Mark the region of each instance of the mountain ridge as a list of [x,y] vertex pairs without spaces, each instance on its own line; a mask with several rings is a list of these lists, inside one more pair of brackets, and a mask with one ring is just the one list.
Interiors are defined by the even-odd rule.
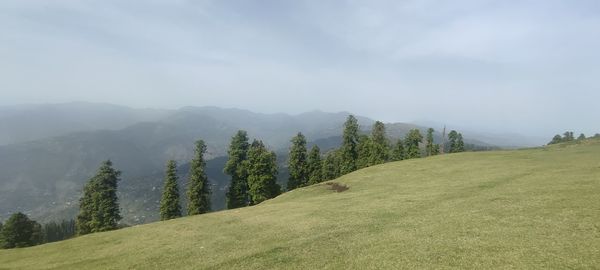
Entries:
[[[0,219],[8,217],[13,211],[22,211],[41,221],[73,217],[83,185],[92,175],[103,160],[112,159],[116,168],[123,171],[123,180],[120,187],[120,196],[126,223],[143,223],[157,219],[156,202],[160,196],[163,168],[166,160],[175,159],[182,167],[193,157],[193,142],[198,139],[203,139],[208,147],[206,158],[213,168],[208,176],[215,190],[213,202],[217,210],[224,208],[224,190],[228,183],[228,178],[217,168],[223,164],[230,138],[239,129],[247,130],[250,137],[263,140],[278,156],[279,164],[284,165],[290,140],[297,132],[303,132],[309,141],[309,145],[317,144],[325,151],[340,146],[343,123],[349,112],[328,113],[314,111],[296,115],[280,114],[262,114],[239,109],[225,109],[209,106],[205,107],[188,107],[180,110],[163,112],[158,120],[138,122],[117,130],[104,129],[72,132],[68,134],[14,144],[0,146]],[[420,128],[424,133],[426,128],[408,124],[395,123],[388,125],[389,134],[393,141],[403,136],[412,128]],[[374,120],[358,116],[363,132],[367,132]],[[285,186],[286,171],[283,165],[280,169],[279,183]],[[484,143],[465,138],[466,143]],[[435,140],[440,142],[441,134],[435,133]],[[186,172],[179,172],[184,184]]]

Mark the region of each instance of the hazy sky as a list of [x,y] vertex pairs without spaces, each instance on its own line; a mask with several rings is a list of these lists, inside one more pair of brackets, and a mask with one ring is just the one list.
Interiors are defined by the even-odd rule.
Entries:
[[28,103],[76,101],[106,102],[137,107],[175,108],[190,105],[209,105],[244,108],[260,112],[281,112],[296,113],[318,109],[328,111],[347,111],[386,121],[412,121],[427,120],[489,130],[503,129],[528,134],[547,135],[569,129],[589,133],[600,132],[600,0],[568,0],[510,1],[464,0],[316,1],[312,0],[210,1],[123,1],[1,0],[0,8],[0,105]]

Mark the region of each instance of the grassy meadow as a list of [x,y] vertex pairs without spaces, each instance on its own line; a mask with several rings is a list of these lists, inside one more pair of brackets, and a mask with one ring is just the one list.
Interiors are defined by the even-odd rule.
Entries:
[[445,269],[460,268],[483,269],[491,268],[528,269],[552,268],[557,269],[579,269],[600,268],[600,140],[586,140],[581,142],[524,150],[464,153],[401,161],[367,168],[334,180],[340,192],[335,191],[329,182],[292,191],[256,206],[131,227],[111,232],[93,234],[66,241],[28,248],[0,251],[0,269],[349,269],[421,269],[428,268]]

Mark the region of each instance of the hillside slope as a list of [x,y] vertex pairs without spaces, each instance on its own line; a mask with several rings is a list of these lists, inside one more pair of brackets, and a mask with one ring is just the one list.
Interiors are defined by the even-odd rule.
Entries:
[[[231,136],[240,129],[248,131],[250,137],[263,140],[272,150],[276,151],[281,165],[285,165],[290,139],[301,130],[310,141],[320,146],[323,151],[340,146],[343,124],[349,113],[330,113],[315,111],[298,115],[253,113],[245,110],[210,107],[187,107],[176,111],[170,111],[161,120],[137,123],[119,130],[92,130],[8,145],[0,145],[0,221],[5,220],[16,211],[23,212],[39,222],[47,222],[74,218],[78,208],[78,203],[84,184],[95,172],[102,161],[111,159],[117,168],[123,172],[119,188],[119,195],[125,224],[139,224],[157,221],[160,195],[164,174],[164,166],[167,160],[174,159],[181,165],[180,172],[182,187],[187,181],[187,164],[193,156],[194,142],[201,137],[208,146],[206,157],[210,168],[207,174],[213,190],[212,203],[214,211],[225,208],[225,192],[230,180],[222,171]],[[402,137],[412,128],[427,128],[406,124],[396,123],[388,125],[389,135],[394,139]],[[63,112],[81,109],[81,118],[87,115],[82,105],[63,107],[55,105],[57,111]],[[285,187],[287,180],[287,169],[280,165],[279,183]],[[103,117],[102,112],[92,114],[104,120],[118,117],[120,109]],[[364,117],[357,117],[364,129],[369,129],[374,121]],[[44,112],[53,115],[46,110],[35,106],[37,113]],[[88,111],[101,111],[91,106]],[[437,133],[435,137],[438,142],[441,137]],[[66,120],[54,115],[60,121]]]
[[344,192],[335,192],[325,183],[289,192],[257,206],[132,227],[112,232],[94,234],[67,241],[23,249],[0,251],[0,269],[292,269],[473,268],[536,268],[593,268],[600,265],[600,151],[600,140],[587,140],[579,143],[524,150],[454,154],[387,164],[364,169],[334,180],[350,188]]

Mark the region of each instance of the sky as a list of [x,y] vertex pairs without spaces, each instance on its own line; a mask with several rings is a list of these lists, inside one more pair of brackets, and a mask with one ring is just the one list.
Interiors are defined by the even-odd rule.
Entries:
[[264,113],[281,112],[294,114],[313,110],[346,111],[389,122],[431,121],[451,124],[483,131],[508,132],[544,136],[570,130],[592,134],[600,130],[600,0],[462,0],[318,1],[244,0],[220,1],[151,0],[139,1],[111,0],[88,1],[46,0],[2,0],[0,6],[0,105],[80,101],[103,102],[142,108],[177,108],[185,106],[205,106],[236,107]]

